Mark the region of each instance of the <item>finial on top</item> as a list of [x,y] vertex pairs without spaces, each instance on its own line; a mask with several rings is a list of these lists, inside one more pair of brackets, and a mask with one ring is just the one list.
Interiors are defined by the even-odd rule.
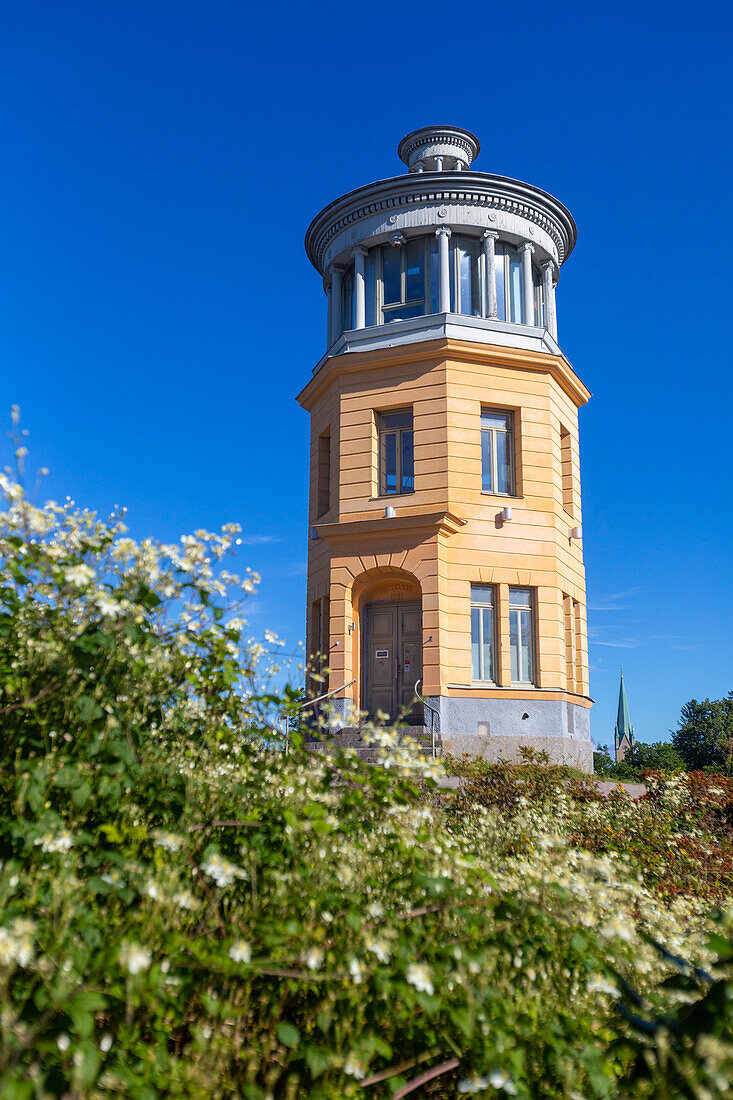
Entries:
[[409,133],[399,142],[398,155],[412,173],[469,170],[472,162],[480,151],[480,143],[474,134],[460,127],[444,126],[428,126]]

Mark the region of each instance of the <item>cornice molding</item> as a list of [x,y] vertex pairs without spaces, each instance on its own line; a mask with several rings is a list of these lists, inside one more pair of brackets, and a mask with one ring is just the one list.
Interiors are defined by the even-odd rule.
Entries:
[[[389,518],[382,516],[332,523],[322,523],[314,525],[319,537],[331,542],[347,539],[369,537],[383,537],[423,528],[434,529],[439,533],[448,536],[456,533],[466,525],[467,521],[447,511],[440,512],[406,515],[399,514]],[[384,500],[398,499],[390,497]]]
[[307,231],[305,239],[306,252],[314,267],[323,275],[326,252],[331,240],[346,228],[376,213],[396,208],[423,207],[429,204],[464,204],[518,215],[530,221],[546,232],[557,248],[559,265],[565,261],[576,243],[577,228],[571,214],[564,205],[548,193],[532,185],[506,177],[473,172],[411,173],[370,184],[352,191],[330,203],[313,220]]
[[388,348],[331,356],[295,399],[304,409],[311,411],[324,392],[341,376],[366,370],[383,368],[392,371],[395,366],[431,361],[437,363],[452,360],[472,362],[486,362],[510,369],[550,374],[579,408],[590,400],[591,393],[563,356],[504,347],[492,344],[482,344],[443,337],[439,339]]

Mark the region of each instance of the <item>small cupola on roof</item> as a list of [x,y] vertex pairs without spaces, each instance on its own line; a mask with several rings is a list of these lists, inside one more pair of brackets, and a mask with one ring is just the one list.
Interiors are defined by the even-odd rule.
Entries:
[[408,172],[363,186],[333,201],[316,216],[306,233],[306,252],[321,275],[328,298],[327,355],[436,338],[440,334],[461,339],[558,353],[555,294],[560,268],[574,247],[577,228],[567,208],[547,192],[521,181],[471,169],[481,144],[469,130],[452,126],[428,126],[411,132],[399,142],[398,153]]
[[434,127],[430,126],[414,131],[403,138],[398,147],[398,156],[407,166],[411,173],[467,170],[480,151],[480,144],[476,136],[466,130],[456,127]]

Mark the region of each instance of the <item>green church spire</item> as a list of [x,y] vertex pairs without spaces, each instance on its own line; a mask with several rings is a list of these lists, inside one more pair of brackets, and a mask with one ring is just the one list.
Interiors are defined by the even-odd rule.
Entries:
[[623,669],[621,674],[617,717],[614,735],[615,757],[617,762],[623,760],[627,752],[635,743],[634,728],[631,722],[628,702],[623,675]]

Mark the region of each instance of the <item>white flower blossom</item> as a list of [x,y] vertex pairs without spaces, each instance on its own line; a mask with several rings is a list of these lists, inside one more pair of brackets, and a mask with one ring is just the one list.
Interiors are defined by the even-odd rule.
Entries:
[[179,851],[183,843],[183,838],[173,833],[160,830],[156,830],[153,834],[155,845],[172,853]]
[[0,927],[0,968],[8,968],[14,963],[26,969],[34,956],[34,942],[35,924],[30,920],[19,918],[13,924],[12,929]]
[[186,890],[182,890],[173,895],[173,901],[181,910],[192,911],[198,907],[198,901],[191,891]]
[[323,962],[324,954],[322,949],[317,947],[313,947],[306,953],[305,962],[308,969],[313,970],[319,970]]
[[150,967],[152,959],[151,953],[139,945],[134,943],[126,946],[121,953],[121,960],[130,974],[134,976],[146,970]]
[[66,570],[64,575],[67,583],[79,588],[85,588],[89,586],[95,578],[94,570],[84,563],[70,567]]
[[230,959],[235,962],[248,964],[251,960],[251,946],[246,940],[236,940],[230,948],[228,954]]
[[361,984],[366,973],[366,968],[356,957],[352,957],[349,962],[349,973],[353,982],[356,984]]
[[244,879],[248,877],[246,871],[218,853],[214,853],[202,865],[202,869],[206,875],[214,880],[217,886],[222,888],[232,885],[236,879]]
[[412,963],[407,967],[406,974],[406,981],[415,988],[418,992],[425,992],[432,995],[434,991],[431,972],[430,968],[426,964]]
[[70,850],[74,843],[73,835],[68,831],[64,829],[55,834],[49,833],[35,839],[34,844],[41,847],[42,851],[47,854],[66,852]]
[[466,1094],[475,1094],[486,1091],[489,1086],[489,1079],[475,1074],[468,1078],[459,1079],[457,1087],[459,1093]]
[[517,1095],[517,1089],[512,1080],[500,1069],[493,1069],[489,1075],[488,1082],[490,1086],[498,1090],[502,1090],[508,1095]]
[[599,992],[612,997],[618,997],[619,991],[616,986],[601,975],[597,975],[589,980],[586,987],[589,993]]
[[383,937],[373,937],[368,934],[365,938],[365,944],[368,950],[374,954],[381,963],[388,963],[391,955],[390,947],[388,941]]
[[356,1055],[352,1053],[347,1058],[344,1064],[344,1074],[352,1076],[358,1080],[362,1080],[367,1075],[367,1068],[364,1062]]
[[68,1034],[64,1033],[60,1033],[57,1037],[56,1041],[58,1047],[61,1052],[65,1052],[69,1049],[70,1043],[70,1038]]

